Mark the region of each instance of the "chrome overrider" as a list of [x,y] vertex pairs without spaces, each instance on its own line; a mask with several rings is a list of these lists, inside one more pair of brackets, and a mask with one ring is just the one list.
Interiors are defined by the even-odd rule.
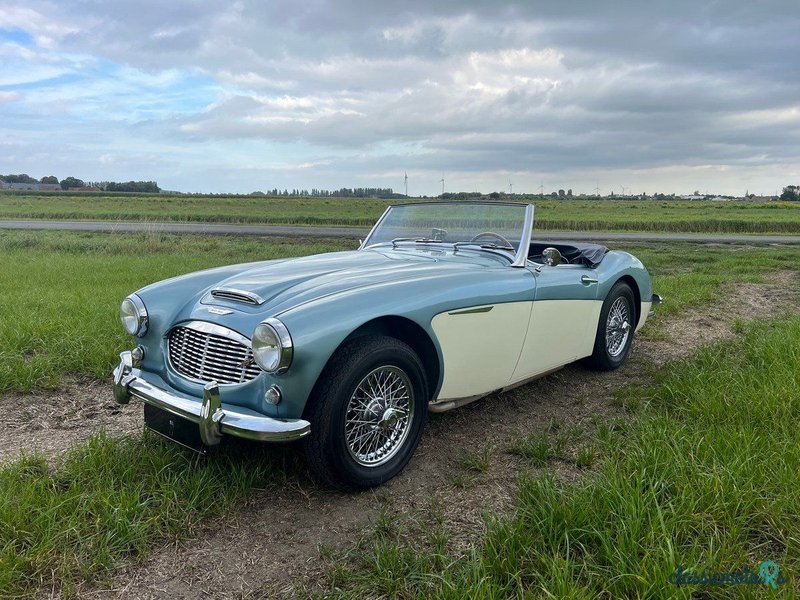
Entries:
[[130,351],[120,353],[120,363],[114,371],[114,399],[121,404],[127,404],[133,395],[151,405],[198,424],[201,438],[205,444],[211,446],[219,444],[223,434],[230,435],[254,441],[274,442],[289,441],[301,438],[310,433],[310,422],[303,420],[285,420],[242,413],[227,407],[223,409],[220,398],[219,385],[215,382],[205,384],[202,403],[195,399],[156,387],[134,374],[133,358]]

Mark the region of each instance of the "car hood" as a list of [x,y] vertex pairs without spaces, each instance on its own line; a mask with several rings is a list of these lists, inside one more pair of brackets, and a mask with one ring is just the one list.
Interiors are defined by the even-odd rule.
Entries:
[[[399,282],[405,279],[440,278],[465,271],[508,266],[508,260],[487,253],[465,252],[454,254],[450,251],[386,249],[367,249],[369,250],[330,253],[298,258],[255,266],[224,279],[209,288],[201,300],[201,304],[231,307],[248,312],[268,313],[275,315],[301,304],[325,296],[365,286]],[[258,306],[216,297],[210,293],[217,289],[238,290],[255,294],[264,301]]]

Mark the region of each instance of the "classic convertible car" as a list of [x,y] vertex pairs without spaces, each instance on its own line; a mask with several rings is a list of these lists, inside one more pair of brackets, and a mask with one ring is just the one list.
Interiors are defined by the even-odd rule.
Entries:
[[144,401],[145,425],[168,438],[202,451],[231,435],[270,443],[301,439],[310,468],[323,480],[339,487],[364,488],[381,484],[402,471],[416,449],[430,411],[443,412],[495,392],[515,387],[582,358],[594,369],[611,370],[625,362],[634,335],[660,298],[652,293],[650,275],[635,256],[593,244],[532,242],[533,205],[470,202],[403,204],[389,207],[357,250],[229,266],[194,273],[149,285],[123,300],[120,317],[125,330],[136,338],[136,348],[122,353],[114,375],[114,396],[122,404],[135,397]]

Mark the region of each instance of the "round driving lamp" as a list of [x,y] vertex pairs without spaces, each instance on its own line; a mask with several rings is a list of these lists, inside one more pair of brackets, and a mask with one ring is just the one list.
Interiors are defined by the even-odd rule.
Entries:
[[256,328],[252,337],[252,348],[254,359],[260,368],[269,373],[282,373],[288,370],[292,360],[293,352],[292,340],[286,327],[277,319],[271,318],[259,324]]
[[140,298],[135,294],[126,298],[122,303],[120,309],[120,317],[123,327],[128,334],[141,337],[147,332],[148,319],[147,311],[144,304]]

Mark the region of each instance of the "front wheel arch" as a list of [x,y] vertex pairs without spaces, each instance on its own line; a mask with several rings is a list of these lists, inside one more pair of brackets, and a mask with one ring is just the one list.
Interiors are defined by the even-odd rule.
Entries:
[[351,332],[339,345],[331,355],[321,373],[324,373],[327,367],[341,349],[354,339],[359,337],[379,335],[395,338],[410,346],[416,353],[422,362],[432,398],[437,396],[441,382],[442,367],[439,353],[436,346],[427,331],[414,321],[405,317],[393,315],[387,315],[372,319],[364,323]]

